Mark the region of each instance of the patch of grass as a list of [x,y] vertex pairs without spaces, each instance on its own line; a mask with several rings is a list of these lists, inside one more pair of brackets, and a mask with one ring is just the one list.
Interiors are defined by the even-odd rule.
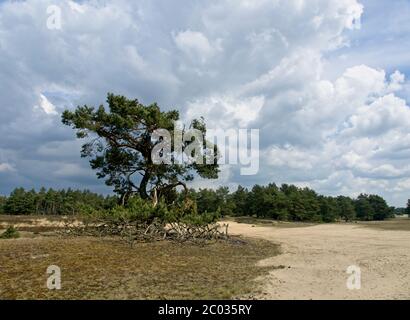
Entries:
[[[10,224],[25,223],[27,224],[36,223],[37,220],[41,219],[45,219],[49,221],[53,221],[57,222],[62,221],[63,216],[53,215],[14,215],[0,214],[0,223],[8,223]],[[74,217],[72,218],[76,218],[76,216],[66,216],[69,218]]]
[[64,225],[64,221],[73,221],[79,218],[76,216],[63,216],[41,215],[8,215],[0,214],[0,229],[5,229],[11,226],[15,226],[17,230],[21,231],[37,233],[41,233],[55,231],[60,230]]
[[10,226],[0,235],[0,239],[15,239],[20,237],[20,235],[18,231],[13,227],[15,226]]
[[317,223],[297,222],[281,221],[269,219],[265,219],[246,216],[242,216],[244,217],[236,217],[228,218],[238,223],[242,223],[251,224],[257,226],[272,226],[284,228],[290,228],[307,227],[317,225]]
[[359,222],[357,223],[358,225],[367,227],[380,230],[385,230],[406,231],[410,231],[410,218],[405,217],[402,217],[393,219],[389,220],[383,221]]
[[255,224],[262,225],[260,224],[266,225],[277,224],[278,222],[279,221],[268,219],[264,219],[247,216],[242,216],[244,217],[236,217],[230,218],[233,220],[238,223]]
[[[252,293],[259,285],[254,279],[267,273],[270,268],[256,266],[257,261],[279,254],[278,246],[270,242],[259,240],[250,240],[241,245],[224,242],[218,242],[200,247],[188,244],[180,244],[167,241],[137,244],[133,247],[128,246],[119,240],[82,237],[76,238],[39,237],[32,239],[22,239],[15,241],[0,242],[0,299],[227,299]],[[46,288],[47,275],[46,270],[49,265],[58,265],[62,270],[62,290],[51,291]]]

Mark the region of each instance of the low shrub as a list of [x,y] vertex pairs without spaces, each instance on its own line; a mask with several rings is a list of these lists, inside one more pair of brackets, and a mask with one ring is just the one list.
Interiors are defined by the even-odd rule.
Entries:
[[3,232],[0,236],[0,239],[12,239],[19,238],[20,236],[19,232],[13,227],[15,226],[9,226],[6,230],[7,231]]
[[134,197],[128,201],[125,206],[118,205],[111,209],[98,211],[91,211],[84,217],[85,225],[80,227],[74,226],[68,230],[70,234],[82,234],[103,236],[112,235],[118,235],[126,239],[130,242],[136,241],[150,241],[162,239],[170,239],[180,241],[189,241],[193,240],[198,241],[225,238],[227,237],[227,230],[223,232],[219,230],[219,225],[215,223],[220,216],[219,212],[199,214],[195,202],[188,199],[181,203],[175,203],[167,205],[165,202],[161,201],[154,205],[151,201],[142,199],[138,197]]

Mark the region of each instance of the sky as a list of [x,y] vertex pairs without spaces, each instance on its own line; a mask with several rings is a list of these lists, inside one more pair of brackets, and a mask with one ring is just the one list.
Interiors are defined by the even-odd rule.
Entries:
[[[0,194],[7,194],[16,187],[86,188],[98,192],[109,192],[103,181],[98,180],[85,159],[79,158],[82,141],[76,140],[73,130],[61,124],[61,111],[85,104],[97,106],[105,102],[107,92],[122,94],[146,104],[157,102],[165,110],[177,108],[185,121],[203,115],[211,128],[252,128],[260,130],[260,169],[257,175],[241,176],[238,166],[223,166],[218,181],[195,181],[195,187],[231,186],[276,183],[291,183],[312,188],[323,194],[356,196],[362,192],[380,194],[393,206],[404,206],[410,195],[410,58],[410,0],[195,0],[189,1],[143,0],[139,1],[111,0],[68,1],[30,0],[22,1],[0,0]],[[52,4],[61,8],[61,28],[50,29],[47,24]]]

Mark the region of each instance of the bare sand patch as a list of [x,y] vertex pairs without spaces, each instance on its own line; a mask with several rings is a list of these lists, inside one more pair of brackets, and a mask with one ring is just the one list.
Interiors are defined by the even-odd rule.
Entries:
[[34,215],[20,216],[4,215],[0,215],[0,232],[5,230],[10,226],[15,227],[19,232],[23,231],[22,235],[25,236],[30,233],[37,232],[45,232],[57,230],[61,229],[67,226],[68,223],[73,226],[80,226],[84,224],[79,220],[74,217],[62,216],[38,216]]
[[[265,266],[272,266],[272,271],[265,277],[262,292],[255,297],[261,299],[391,299],[410,299],[410,231],[379,230],[366,227],[356,224],[326,224],[297,228],[282,228],[259,226],[253,226],[249,224],[241,224],[230,221],[229,228],[231,233],[273,241],[282,245],[282,254],[264,260],[259,263]],[[361,269],[361,290],[347,290],[346,282],[349,276],[346,271],[349,265],[358,265]]]

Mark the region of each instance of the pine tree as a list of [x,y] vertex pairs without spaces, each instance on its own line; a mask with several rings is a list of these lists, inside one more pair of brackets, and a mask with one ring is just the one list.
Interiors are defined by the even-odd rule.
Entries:
[[407,206],[405,211],[405,215],[406,213],[410,219],[410,198],[407,202]]

